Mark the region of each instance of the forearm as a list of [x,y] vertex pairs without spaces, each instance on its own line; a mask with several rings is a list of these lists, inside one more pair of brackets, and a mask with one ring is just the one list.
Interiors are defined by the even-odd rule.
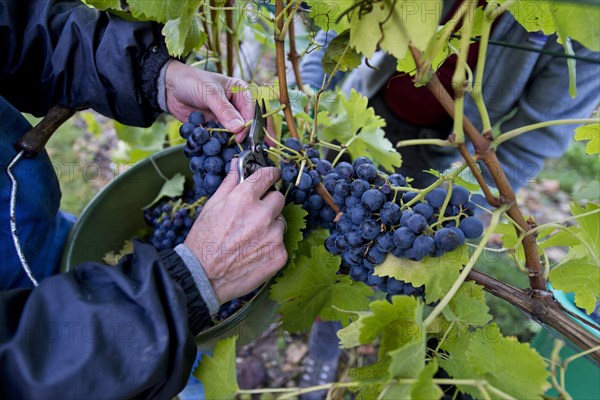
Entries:
[[2,320],[0,331],[0,359],[2,363],[2,382],[0,393],[2,398],[81,398],[87,396],[109,398],[171,398],[181,390],[188,378],[195,356],[192,331],[197,332],[209,323],[208,312],[186,268],[173,252],[159,254],[148,245],[136,243],[134,255],[125,257],[117,267],[109,267],[96,263],[86,263],[65,274],[46,279],[35,289],[6,291],[0,293],[0,313]]
[[80,1],[46,1],[38,0],[23,2],[16,0],[7,0],[0,3],[3,10],[0,14],[0,35],[2,62],[0,66],[0,94],[21,110],[42,116],[53,104],[61,104],[76,108],[91,107],[101,113],[127,124],[144,126],[149,125],[160,112],[156,99],[156,82],[161,67],[168,58],[158,24],[147,22],[131,22],[88,7]]

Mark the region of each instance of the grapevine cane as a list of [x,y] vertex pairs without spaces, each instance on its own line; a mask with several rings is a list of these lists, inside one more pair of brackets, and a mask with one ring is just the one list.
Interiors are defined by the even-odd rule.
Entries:
[[284,113],[290,134],[293,138],[299,139],[298,134],[293,115],[287,87],[287,81],[285,67],[285,37],[281,37],[281,33],[284,25],[284,20],[281,15],[284,11],[283,0],[275,0],[276,16],[276,27],[274,35],[276,51],[276,63],[278,80],[279,84],[280,100],[281,103],[286,106],[283,111]]

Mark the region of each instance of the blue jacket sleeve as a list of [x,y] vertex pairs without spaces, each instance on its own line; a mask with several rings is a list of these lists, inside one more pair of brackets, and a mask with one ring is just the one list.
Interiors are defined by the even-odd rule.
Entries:
[[[531,72],[531,76],[522,95],[518,98],[512,115],[500,124],[500,130],[504,133],[531,124],[552,120],[589,118],[600,101],[600,77],[597,64],[577,60],[576,71],[577,97],[571,98],[569,94],[569,83],[567,63],[566,59],[542,54]],[[497,155],[505,170],[512,186],[516,189],[526,184],[542,170],[546,159],[560,157],[572,143],[575,125],[557,125],[534,130],[507,141],[497,148]],[[577,42],[572,43],[576,55],[599,59],[599,54],[586,49]],[[556,42],[556,36],[552,35],[548,40],[544,49],[550,52],[559,53],[564,51],[561,45]]]
[[161,67],[168,58],[159,25],[151,22],[132,22],[89,7],[79,0],[34,0],[30,1],[12,0],[0,0],[0,94],[21,111],[33,113],[38,116],[44,115],[49,107],[57,103],[75,108],[90,107],[107,116],[129,125],[148,126],[160,112],[156,99],[156,83]]
[[[331,30],[329,31],[319,31],[316,35],[314,41],[314,46],[318,46],[315,49],[307,53],[303,58],[300,65],[300,72],[304,84],[308,85],[312,88],[317,90],[321,88],[324,79],[326,75],[323,69],[321,61],[324,56],[329,44],[337,35],[336,31]],[[330,85],[329,90],[335,87],[343,80],[347,73],[337,72],[331,81]],[[295,84],[293,78],[291,84]]]
[[134,254],[126,257],[115,267],[109,267],[93,262],[84,263],[68,273],[46,278],[36,289],[18,289],[0,292],[0,365],[0,398],[61,398],[65,399],[98,398],[114,399],[137,398],[172,398],[185,386],[196,355],[192,332],[197,332],[209,323],[209,317],[204,304],[185,266],[173,251],[158,253],[151,246],[136,242]]

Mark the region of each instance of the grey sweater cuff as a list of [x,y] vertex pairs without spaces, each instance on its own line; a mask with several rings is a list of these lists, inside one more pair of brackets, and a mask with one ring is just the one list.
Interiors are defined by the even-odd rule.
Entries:
[[210,314],[212,315],[216,314],[219,309],[219,304],[213,288],[202,266],[197,258],[189,248],[184,244],[179,244],[174,250],[182,260],[190,272],[197,288],[204,301],[206,304]]
[[159,76],[157,80],[157,102],[161,110],[166,113],[170,113],[167,106],[166,95],[166,79],[165,81],[166,70],[169,64],[173,59],[169,59],[163,65],[160,70]]

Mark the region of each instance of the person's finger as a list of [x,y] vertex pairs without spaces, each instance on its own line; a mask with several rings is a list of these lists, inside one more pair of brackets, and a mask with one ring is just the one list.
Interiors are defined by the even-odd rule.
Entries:
[[273,218],[275,218],[280,215],[285,205],[285,197],[282,193],[275,191],[271,191],[264,196],[262,200],[265,205],[271,210]]
[[237,187],[238,183],[238,175],[237,166],[239,159],[236,157],[231,160],[229,172],[221,184],[218,189],[210,199],[214,201],[218,201],[233,191],[233,189]]
[[280,179],[280,173],[279,169],[272,167],[265,167],[259,169],[244,180],[240,186],[240,189],[248,192],[249,196],[255,199],[261,199],[268,189]]
[[283,217],[284,216],[278,215],[274,220],[273,222],[275,231],[276,231],[277,235],[277,237],[282,237],[285,233],[287,229],[287,223]]
[[223,87],[219,92],[207,97],[207,102],[210,109],[216,116],[226,129],[235,134],[241,133],[245,127],[245,121],[241,114],[227,98],[225,95]]

